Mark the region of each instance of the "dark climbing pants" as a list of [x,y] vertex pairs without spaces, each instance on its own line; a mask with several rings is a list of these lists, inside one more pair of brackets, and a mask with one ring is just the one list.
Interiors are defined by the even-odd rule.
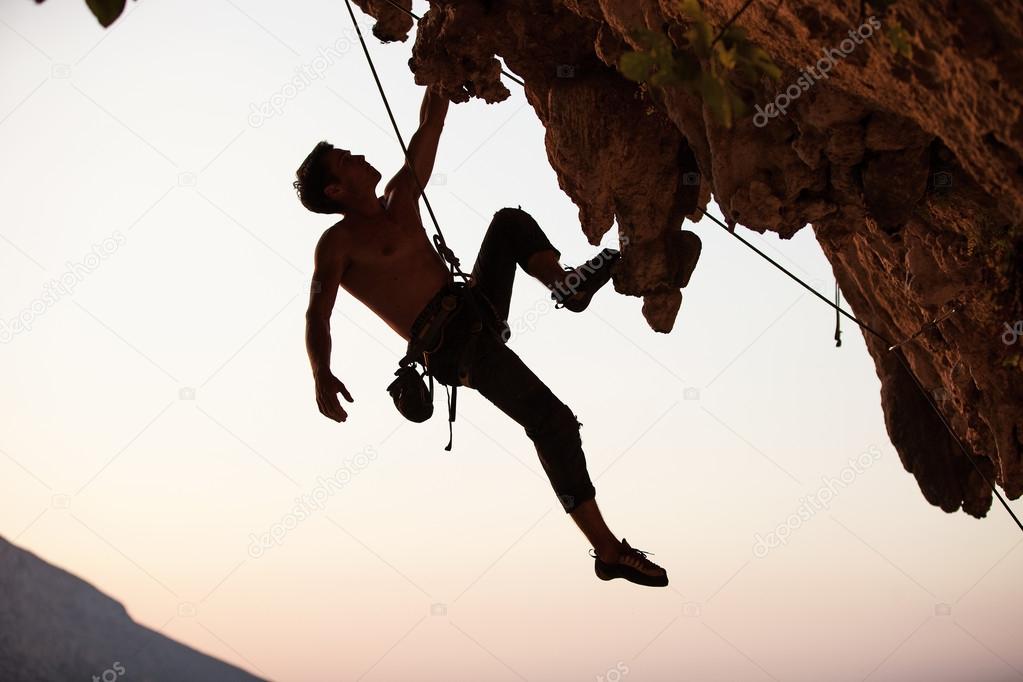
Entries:
[[[441,346],[427,356],[428,367],[438,381],[450,386],[458,385],[459,360],[468,368],[468,385],[479,392],[499,409],[523,427],[535,446],[541,463],[557,497],[567,513],[596,496],[588,473],[579,430],[580,425],[571,409],[555,396],[552,392],[497,335],[484,331],[478,334],[475,345],[467,344],[473,319],[472,309],[464,302],[448,323]],[[507,322],[513,284],[517,266],[525,269],[528,258],[538,251],[553,250],[560,256],[534,219],[520,208],[503,208],[495,213],[483,241],[473,269],[473,291],[484,296],[500,320]],[[426,318],[434,306],[430,302],[419,317]],[[412,329],[426,321],[418,318]]]

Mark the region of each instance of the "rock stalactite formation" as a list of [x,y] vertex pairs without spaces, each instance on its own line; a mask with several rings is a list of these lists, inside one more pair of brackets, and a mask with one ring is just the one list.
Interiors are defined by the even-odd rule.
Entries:
[[[855,315],[893,342],[917,336],[899,348],[927,396],[882,340],[865,333],[881,382],[881,400],[891,440],[930,504],[982,517],[991,506],[991,491],[967,456],[1016,500],[1023,492],[1023,341],[1008,331],[1022,318],[1023,222],[1023,5],[1016,1],[906,0],[861,5],[860,0],[757,0],[735,22],[783,70],[780,80],[742,85],[745,100],[758,107],[726,128],[699,97],[681,88],[640,85],[624,77],[616,66],[622,53],[636,49],[633,28],[663,31],[678,47],[689,21],[677,0],[435,0],[419,23],[410,66],[419,84],[442,84],[455,102],[474,97],[497,103],[509,96],[497,57],[525,82],[525,96],[546,129],[547,155],[565,193],[578,205],[582,231],[595,244],[617,219],[624,257],[614,277],[617,292],[644,298],[643,313],[653,330],[669,332],[682,301],[676,268],[687,241],[680,238],[684,218],[696,219],[713,194],[729,223],[787,238],[810,224]],[[411,20],[385,0],[361,0],[360,5],[378,20],[373,32],[384,40],[407,40]],[[702,0],[704,12],[718,28],[739,10],[743,0]],[[912,53],[898,52],[885,26],[901,25]],[[941,424],[931,400],[948,421],[968,456]],[[814,65],[818,67],[807,88],[797,85]],[[785,111],[767,107],[788,92]],[[933,326],[927,324],[954,308],[955,312]],[[892,5],[881,14],[874,5]]]

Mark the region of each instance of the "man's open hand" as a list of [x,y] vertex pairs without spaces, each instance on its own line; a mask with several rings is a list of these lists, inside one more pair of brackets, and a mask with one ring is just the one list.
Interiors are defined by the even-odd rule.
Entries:
[[332,420],[339,422],[345,422],[348,415],[341,405],[337,395],[340,392],[348,402],[353,402],[353,398],[342,382],[330,372],[316,378],[315,387],[317,404],[321,413]]

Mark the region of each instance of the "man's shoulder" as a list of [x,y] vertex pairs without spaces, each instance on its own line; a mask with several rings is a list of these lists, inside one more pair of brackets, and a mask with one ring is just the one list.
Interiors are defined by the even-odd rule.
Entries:
[[355,220],[351,217],[346,216],[324,231],[318,241],[317,249],[326,248],[334,249],[346,247],[351,240],[352,232],[355,226]]
[[351,236],[352,226],[351,218],[345,217],[324,231],[316,244],[314,258],[318,264],[325,265],[332,262],[338,263],[349,258],[353,243]]

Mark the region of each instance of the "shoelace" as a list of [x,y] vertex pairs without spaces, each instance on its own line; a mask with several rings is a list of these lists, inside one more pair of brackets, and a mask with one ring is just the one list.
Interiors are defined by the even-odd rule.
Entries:
[[[552,291],[552,299],[555,300],[555,309],[560,309],[566,307],[564,301],[574,297],[578,292],[573,292],[566,296],[562,296],[553,290]],[[576,269],[568,266],[563,266],[563,270],[567,273],[574,273]]]
[[[572,274],[577,274],[579,278],[579,286],[587,282],[588,278],[587,269],[592,275],[601,267],[603,260],[608,259],[612,261],[617,261],[620,257],[620,253],[611,249],[605,249],[589,260],[582,265],[575,267],[563,266],[564,272]],[[565,302],[574,298],[578,295],[584,293],[577,289],[566,295],[562,292],[559,292],[552,289],[551,297],[555,302],[555,308],[558,309],[567,307]],[[609,251],[614,252],[609,255],[605,255]]]
[[[640,559],[646,560],[646,556],[655,554],[655,553],[638,549],[630,546],[626,554],[637,554],[641,555]],[[595,558],[599,558],[594,549],[592,547],[589,551],[591,557]]]

